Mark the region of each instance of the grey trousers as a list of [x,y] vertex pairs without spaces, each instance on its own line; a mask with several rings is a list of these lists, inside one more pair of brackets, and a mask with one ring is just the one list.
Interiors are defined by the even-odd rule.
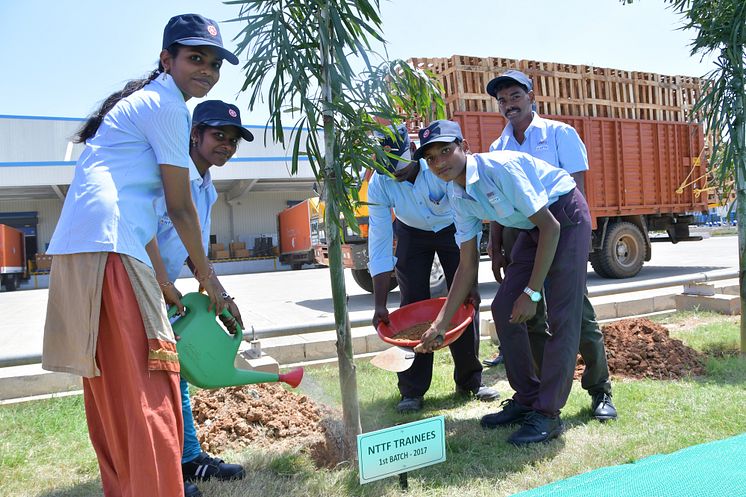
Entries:
[[[583,302],[579,352],[585,364],[585,368],[581,380],[581,385],[591,396],[601,393],[611,394],[611,383],[603,335],[597,322],[595,312],[587,294],[586,286]],[[530,341],[533,360],[539,376],[541,376],[541,367],[546,342],[550,334],[547,323],[547,316],[544,298],[537,305],[536,315],[526,323]],[[509,264],[511,260],[510,255],[521,230],[504,226],[503,231],[502,246]]]

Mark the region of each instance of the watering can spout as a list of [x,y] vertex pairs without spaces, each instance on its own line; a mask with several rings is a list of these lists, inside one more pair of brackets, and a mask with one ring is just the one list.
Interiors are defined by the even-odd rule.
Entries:
[[287,372],[279,374],[257,371],[239,369],[235,369],[231,379],[227,380],[231,385],[239,385],[274,382],[284,382],[294,388],[298,386],[302,379],[304,371],[302,367]]

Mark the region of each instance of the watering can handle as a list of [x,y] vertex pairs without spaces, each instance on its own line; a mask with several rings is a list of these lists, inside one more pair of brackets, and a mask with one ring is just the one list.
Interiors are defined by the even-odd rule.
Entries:
[[[236,319],[236,331],[233,337],[233,341],[240,343],[243,338],[243,331],[240,325]],[[235,319],[230,313],[227,309],[222,309],[221,315],[229,319]]]

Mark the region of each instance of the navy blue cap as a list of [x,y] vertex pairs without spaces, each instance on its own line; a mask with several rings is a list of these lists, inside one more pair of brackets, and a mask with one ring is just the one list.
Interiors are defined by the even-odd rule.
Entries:
[[215,47],[223,59],[234,65],[238,64],[238,58],[231,52],[223,47],[222,39],[217,22],[197,14],[183,14],[171,18],[164,29],[162,49],[165,49],[175,43],[190,46],[210,46]]
[[432,143],[439,142],[452,142],[456,140],[463,140],[461,129],[458,123],[447,120],[437,120],[430,123],[427,127],[420,130],[418,134],[420,141],[420,146],[414,154],[413,160],[418,160],[423,157],[423,152],[426,146]]
[[520,71],[516,70],[509,70],[493,79],[486,85],[486,92],[497,99],[497,92],[496,88],[498,84],[508,81],[517,83],[525,87],[528,92],[533,90],[532,80],[527,75]]
[[242,138],[249,142],[253,141],[254,137],[250,131],[242,126],[241,121],[240,112],[236,106],[219,100],[207,100],[197,105],[194,110],[193,115],[193,126],[203,124],[214,127],[225,126],[234,126],[238,128]]
[[381,146],[390,148],[389,152],[403,159],[400,160],[387,157],[390,164],[389,170],[393,172],[407,165],[411,162],[409,153],[411,141],[405,124],[401,124],[397,126],[391,125],[387,127],[395,134],[392,136],[379,132],[374,133]]

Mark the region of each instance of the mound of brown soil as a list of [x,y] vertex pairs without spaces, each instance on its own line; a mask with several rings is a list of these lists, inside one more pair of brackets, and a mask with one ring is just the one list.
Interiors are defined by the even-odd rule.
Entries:
[[[704,356],[676,339],[671,338],[667,329],[645,318],[637,318],[618,321],[602,327],[607,354],[609,369],[612,376],[635,378],[676,379],[690,375],[704,375]],[[585,366],[579,355],[575,378],[580,378]]]
[[325,406],[314,403],[309,397],[290,392],[278,384],[255,384],[243,386],[200,391],[192,397],[193,412],[197,427],[197,436],[204,450],[217,455],[227,449],[238,449],[249,446],[283,450],[306,449],[318,466],[333,467],[341,461],[341,429],[337,428],[339,416]]

